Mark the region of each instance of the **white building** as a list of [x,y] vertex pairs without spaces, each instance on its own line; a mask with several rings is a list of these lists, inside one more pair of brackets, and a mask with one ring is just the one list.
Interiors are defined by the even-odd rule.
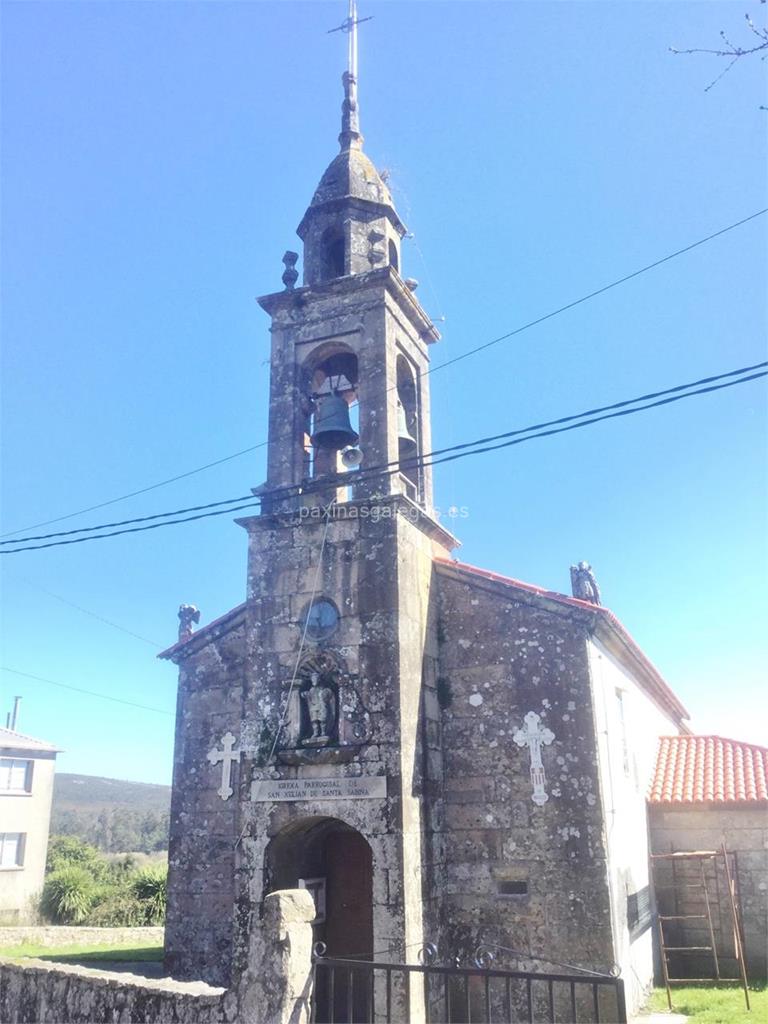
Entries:
[[0,727],[0,924],[22,923],[33,908],[33,901],[42,888],[44,878],[57,748],[52,744]]

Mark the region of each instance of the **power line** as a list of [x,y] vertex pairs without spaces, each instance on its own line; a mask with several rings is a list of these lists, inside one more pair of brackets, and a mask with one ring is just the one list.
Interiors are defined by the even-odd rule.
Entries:
[[[694,390],[681,391],[685,385],[669,390],[679,392],[668,397],[630,408],[616,408],[630,405],[633,400],[613,404],[615,411],[585,419],[581,418],[586,414],[562,418],[554,423],[577,419],[580,421],[530,434],[531,428],[524,428],[440,450],[397,464],[397,468],[383,471],[371,469],[353,474],[355,479],[328,477],[290,488],[281,488],[261,494],[258,500],[283,497],[287,492],[307,493],[358,482],[365,474],[373,476],[389,476],[401,471],[401,467],[431,466],[523,443],[534,439],[556,435],[610,419],[626,416],[700,395],[710,393],[768,376],[768,371],[763,371]],[[174,519],[107,533],[20,547],[1,553],[8,554],[80,543],[90,540],[103,539],[128,533],[134,533],[211,517],[253,506],[253,501],[233,509],[221,509],[183,519]],[[492,443],[504,439],[502,443]]]
[[662,265],[667,262],[735,229],[768,212],[768,206],[739,221],[725,227],[612,282],[511,331],[442,363],[426,371],[425,376],[443,369],[542,323]]
[[[739,379],[676,395],[640,406],[595,417],[569,425],[545,431],[497,444],[489,445],[466,452],[451,455],[435,460],[427,465],[434,465],[455,460],[466,456],[480,454],[508,447],[538,438],[547,437],[588,426],[607,420],[630,415],[650,409],[667,405],[688,398],[717,391],[768,376],[768,370]],[[511,432],[506,435],[498,435],[502,437],[518,432]]]
[[[424,459],[478,445],[501,438],[535,431],[658,398],[670,394],[677,393],[728,378],[739,376],[768,366],[768,361],[765,361],[696,380],[607,405],[536,424],[500,435],[496,435],[449,447],[435,450],[420,457]],[[178,516],[241,502],[250,502],[251,494],[237,497],[135,518],[45,534],[28,536],[14,540],[0,541],[0,547],[36,540],[44,540],[75,535],[152,521],[173,516]],[[355,476],[358,481],[366,476],[402,464],[400,459],[364,468]],[[269,497],[288,496],[293,493],[307,492],[308,484],[274,489],[270,492]],[[328,486],[327,481],[319,482],[322,488]],[[223,511],[236,511],[234,508]]]
[[80,510],[37,523],[27,527],[1,534],[2,537],[13,537],[30,529],[34,529],[72,518],[128,499],[148,492],[189,477],[269,445],[267,440],[191,470],[156,483]]
[[153,712],[174,717],[173,713],[156,708],[125,700],[94,691],[62,683],[43,677],[4,666],[0,666],[0,671],[11,673],[18,676],[52,685],[64,689],[72,691],[139,709]]
[[142,636],[90,610],[23,577],[14,577],[18,580],[26,585],[47,595],[74,609],[134,638],[156,648],[160,649],[163,645]]
[[[427,370],[424,376],[434,373],[523,332],[584,303],[663,264],[737,228],[768,212],[768,208],[764,208],[744,218],[657,260],[643,267],[515,329]],[[140,495],[186,478],[269,445],[270,441],[264,441],[186,472],[80,510],[33,524],[26,527],[4,533],[0,537],[14,537],[22,533],[69,519]]]

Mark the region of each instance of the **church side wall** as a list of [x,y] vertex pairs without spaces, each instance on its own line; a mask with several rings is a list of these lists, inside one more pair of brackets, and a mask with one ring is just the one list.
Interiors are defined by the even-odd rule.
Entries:
[[[438,693],[441,701],[445,807],[440,839],[444,847],[443,938],[446,954],[471,953],[482,940],[599,970],[607,970],[612,960],[611,925],[596,748],[586,652],[586,620],[577,612],[552,610],[496,587],[440,574],[440,593]],[[555,735],[541,747],[546,800],[533,802],[530,747],[516,744],[514,737],[531,711],[540,717],[539,725]]]
[[[175,978],[200,979],[217,986],[229,982],[232,949],[234,886],[234,844],[236,837],[236,797],[223,801],[217,791],[221,784],[222,766],[210,764],[206,756],[213,748],[220,749],[222,737],[227,731],[239,736],[244,665],[244,633],[241,627],[205,646],[182,663],[180,668],[169,850],[168,909],[166,924],[165,967]],[[238,765],[232,767],[232,785],[236,792]]]
[[588,644],[599,748],[600,774],[605,819],[616,961],[622,969],[629,1010],[639,1007],[653,979],[653,934],[651,926],[646,795],[655,763],[658,736],[679,732],[673,719],[651,700],[632,675],[603,645],[594,639]]

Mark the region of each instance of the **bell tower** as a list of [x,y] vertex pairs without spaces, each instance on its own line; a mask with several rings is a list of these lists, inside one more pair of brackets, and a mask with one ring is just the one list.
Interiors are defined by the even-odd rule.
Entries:
[[285,253],[284,290],[258,299],[272,321],[268,475],[264,489],[266,507],[294,507],[308,502],[296,495],[273,503],[267,495],[276,488],[299,488],[310,483],[315,495],[323,479],[330,482],[323,495],[338,500],[385,494],[403,494],[427,512],[432,508],[431,470],[419,463],[419,456],[431,449],[427,374],[429,346],[440,336],[414,295],[415,283],[401,276],[401,241],[406,232],[385,182],[363,149],[357,97],[356,15],[349,14],[350,63],[343,77],[344,96],[339,151],[324,173],[297,231],[303,245],[303,286],[296,287],[298,253]]
[[298,286],[297,253],[285,253],[284,289],[257,300],[272,319],[268,470],[260,515],[238,521],[250,534],[241,741],[245,756],[239,782],[235,956],[241,970],[258,969],[262,939],[255,907],[275,888],[312,886],[318,908],[316,936],[333,954],[369,957],[383,949],[396,957],[434,932],[431,881],[433,796],[440,779],[440,713],[437,698],[437,635],[433,559],[447,554],[457,542],[434,518],[431,473],[420,457],[431,450],[428,377],[429,349],[440,336],[401,273],[400,242],[406,232],[386,183],[362,148],[357,97],[356,10],[349,4],[350,63],[345,75],[339,152],[324,173],[297,231],[303,243],[303,283]]

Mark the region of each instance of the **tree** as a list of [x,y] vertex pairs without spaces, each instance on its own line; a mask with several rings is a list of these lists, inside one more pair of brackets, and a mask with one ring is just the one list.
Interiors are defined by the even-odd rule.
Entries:
[[[727,64],[719,74],[706,86],[705,91],[709,91],[717,83],[733,68],[736,63],[746,57],[762,54],[759,58],[763,62],[768,56],[768,26],[757,26],[750,14],[745,14],[746,25],[751,37],[745,45],[740,45],[733,42],[724,30],[720,30],[721,45],[714,48],[693,48],[681,49],[674,47],[670,47],[670,51],[675,54],[707,54],[727,60]],[[767,0],[759,0],[760,4],[765,4]]]

